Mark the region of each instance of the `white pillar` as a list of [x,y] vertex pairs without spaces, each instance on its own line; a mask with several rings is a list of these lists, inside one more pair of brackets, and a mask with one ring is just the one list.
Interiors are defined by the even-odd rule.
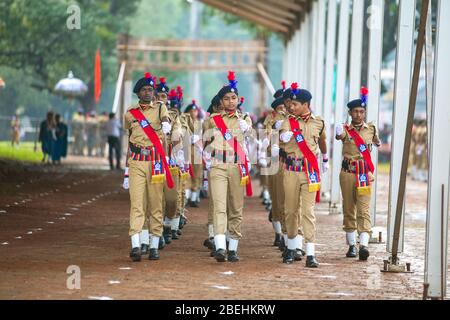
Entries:
[[288,50],[287,43],[284,47],[283,52],[282,70],[282,79],[287,79],[288,69]]
[[[338,46],[337,80],[336,91],[336,106],[334,115],[335,124],[344,123],[344,107],[346,104],[346,94],[347,67],[349,35],[349,8],[350,0],[341,0],[340,7],[339,35]],[[331,205],[334,211],[340,212],[342,210],[338,206],[341,202],[341,194],[339,181],[339,177],[342,160],[342,143],[339,141],[335,141],[333,149],[333,161],[331,201]],[[334,136],[334,133],[329,133],[333,136]]]
[[[372,4],[369,8],[370,20],[369,60],[368,65],[368,86],[369,92],[367,114],[367,122],[373,122],[378,127],[379,112],[381,85],[381,78],[380,80],[382,58],[383,36],[384,14],[384,0],[372,0]],[[372,197],[370,206],[370,210],[372,221],[372,226],[376,225],[376,205],[377,185],[376,176],[377,178],[378,156],[378,152],[377,148],[373,148],[372,153],[372,158],[375,169],[375,180],[372,186]]]
[[[337,18],[337,0],[329,0],[328,3],[327,28],[326,51],[325,81],[324,100],[324,107],[323,116],[325,120],[327,137],[327,145],[331,150],[331,144],[334,139],[334,134],[330,131],[332,118],[333,98],[333,82],[335,62],[335,45],[337,25],[336,26]],[[327,194],[331,191],[331,178],[334,167],[332,166],[328,174],[323,176],[321,185],[322,193]]]
[[[317,114],[323,117],[324,113],[323,97],[324,93],[324,69],[325,58],[324,60],[325,52],[325,39],[326,5],[326,0],[318,0],[318,13],[317,20],[318,18],[317,35],[317,55],[316,64],[315,71],[316,69],[315,82],[315,95],[314,100],[315,110]],[[324,120],[329,121],[329,118]]]
[[299,73],[301,69],[302,60],[305,54],[304,48],[301,45],[301,39],[302,31],[301,29],[296,32],[296,35],[294,39],[294,55],[296,59],[295,61],[296,61],[293,69],[294,69],[293,81],[299,81]]
[[350,68],[350,87],[349,94],[350,100],[359,98],[360,94],[361,82],[362,56],[363,35],[364,9],[364,1],[358,0],[360,1],[353,1],[352,20],[351,52],[350,55],[351,59]]
[[311,64],[309,70],[309,90],[311,91],[313,96],[312,107],[315,113],[317,114],[315,107],[315,96],[317,93],[316,83],[317,69],[316,70],[317,64],[317,55],[318,33],[317,35],[318,29],[318,2],[313,2],[311,14],[311,25],[312,27],[310,31],[311,41],[310,40],[311,46],[311,60],[310,58]]
[[[416,0],[400,0],[398,28],[397,35],[397,53],[396,60],[395,81],[393,121],[392,119],[393,130],[391,148],[391,157],[390,184],[388,208],[387,235],[387,243],[386,250],[392,253],[392,246],[397,204],[400,181],[400,177],[407,121],[406,123],[404,116],[408,114],[412,75],[412,62],[414,39],[415,9]],[[402,219],[400,232],[398,252],[403,252],[404,219]]]
[[298,38],[299,51],[298,49],[299,59],[299,63],[296,70],[296,76],[295,81],[299,82],[299,86],[300,88],[304,88],[304,78],[303,76],[305,68],[303,64],[304,60],[306,56],[305,43],[305,21],[304,21],[300,23],[300,26]]
[[439,0],[438,5],[438,13],[436,43],[434,96],[433,103],[431,132],[432,136],[430,148],[430,159],[428,187],[428,202],[426,234],[425,273],[425,283],[429,284],[427,296],[437,298],[446,296],[447,272],[447,249],[449,198],[449,176],[450,150],[448,143],[450,132],[450,114],[448,110],[448,103],[450,99],[449,85],[450,81],[450,43],[448,33],[450,29],[450,0]]

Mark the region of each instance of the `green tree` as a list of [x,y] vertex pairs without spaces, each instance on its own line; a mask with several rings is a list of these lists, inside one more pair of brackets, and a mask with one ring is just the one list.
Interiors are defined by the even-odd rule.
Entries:
[[[103,81],[113,80],[117,72],[117,64],[114,53],[117,34],[127,31],[129,25],[128,16],[134,13],[140,0],[98,0],[94,1],[88,0],[71,1],[61,0],[42,0],[38,1],[22,0],[2,0],[0,4],[0,66],[8,66],[20,71],[23,76],[30,80],[30,85],[39,90],[47,90],[52,92],[57,81],[67,75],[68,70],[73,70],[76,76],[82,79],[88,84],[89,92],[80,100],[87,110],[94,108],[93,93],[93,73],[95,51],[100,48],[102,55],[102,75]],[[79,6],[81,14],[81,29],[68,30],[66,22],[69,16],[67,9],[70,4],[75,4]]]

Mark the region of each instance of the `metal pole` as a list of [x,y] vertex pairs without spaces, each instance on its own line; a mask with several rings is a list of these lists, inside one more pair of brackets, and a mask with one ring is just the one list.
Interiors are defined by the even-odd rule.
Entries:
[[[448,223],[449,202],[450,150],[448,146],[448,139],[450,135],[450,114],[448,110],[448,101],[450,101],[450,92],[448,84],[450,83],[450,43],[448,35],[450,28],[450,0],[439,0],[438,5],[438,12],[434,74],[434,91],[432,117],[430,155],[428,190],[427,224],[426,229],[425,272],[424,282],[429,284],[427,296],[433,298],[442,298],[446,296]],[[424,38],[424,30],[419,30],[420,39]],[[422,19],[426,15],[426,8],[422,9]],[[428,4],[429,0],[425,1],[424,7]]]
[[[395,209],[397,206],[398,188],[399,188],[401,164],[406,133],[406,124],[404,116],[408,112],[409,100],[409,94],[411,87],[411,83],[412,57],[414,41],[414,32],[416,0],[400,0],[397,39],[397,47],[395,79],[394,100],[394,108],[392,125],[393,129],[391,149],[391,160],[389,200],[388,205],[387,236],[386,250],[392,253],[393,231],[393,227],[395,223]],[[399,241],[399,252],[403,252],[404,219],[402,219]],[[404,213],[404,202],[403,204],[402,213]]]
[[[328,121],[325,121],[326,127],[327,139],[328,139],[327,143],[331,148],[332,141],[334,141],[332,132],[331,131],[331,121],[333,105],[333,82],[335,61],[336,37],[336,32],[337,28],[336,24],[337,20],[337,0],[329,0],[328,3],[327,28],[326,51],[325,81],[324,100],[324,108],[323,117]],[[339,170],[340,168],[335,169],[335,166],[333,165],[328,175],[323,176],[325,178],[322,182],[322,192],[326,194],[330,193],[332,180],[330,178],[333,174],[334,170]],[[333,157],[332,159],[332,163],[334,163]]]
[[[371,5],[369,8],[371,17],[369,49],[368,87],[369,91],[369,100],[367,114],[367,122],[372,121],[378,128],[379,111],[381,88],[381,80],[380,78],[381,70],[383,39],[384,11],[384,0],[372,0]],[[370,209],[372,224],[374,227],[376,224],[376,205],[377,185],[378,149],[373,147],[372,153],[372,157],[375,170],[374,174],[375,180],[372,185],[372,189],[373,191],[371,200]]]
[[[398,264],[398,254],[399,240],[405,192],[409,153],[411,141],[411,134],[416,103],[419,78],[420,74],[420,69],[425,38],[425,30],[429,0],[422,0],[422,6],[418,36],[416,48],[414,68],[410,97],[407,121],[406,132],[404,143],[401,171],[398,195],[396,206],[396,213],[392,249],[392,264]],[[447,173],[449,163],[447,157]]]
[[[346,103],[346,91],[348,56],[349,30],[349,20],[350,7],[349,9],[350,1],[348,0],[341,0],[340,7],[339,35],[338,46],[337,80],[336,95],[336,106],[334,116],[335,124],[344,123],[344,106]],[[333,166],[332,185],[331,200],[333,212],[340,212],[338,205],[341,201],[341,194],[340,190],[339,177],[342,159],[342,143],[335,143],[333,147]],[[331,133],[332,137],[335,134]]]
[[317,39],[317,53],[316,68],[315,99],[314,97],[316,109],[315,107],[316,113],[322,116],[324,115],[324,107],[323,103],[324,87],[324,70],[325,42],[325,34],[326,4],[326,0],[318,0],[318,16]]
[[350,89],[349,93],[350,99],[355,99],[360,96],[361,80],[362,58],[363,31],[364,13],[364,0],[360,0],[358,1],[353,1],[352,24],[351,48],[350,81]]

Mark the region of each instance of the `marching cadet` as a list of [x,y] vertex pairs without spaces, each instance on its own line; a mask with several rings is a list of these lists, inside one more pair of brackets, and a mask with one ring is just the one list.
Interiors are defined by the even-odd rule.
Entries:
[[184,165],[184,152],[180,144],[182,140],[182,134],[181,123],[179,117],[179,111],[177,108],[177,95],[174,89],[169,91],[169,89],[166,84],[165,78],[162,77],[158,86],[157,87],[157,99],[169,107],[169,121],[172,127],[171,132],[167,135],[166,146],[166,152],[168,159],[171,174],[174,181],[174,188],[170,189],[164,186],[165,209],[164,211],[165,215],[163,236],[164,236],[165,243],[170,244],[172,239],[175,240],[179,239],[177,231],[179,227],[180,213],[181,190],[180,188],[181,184],[180,180],[181,176],[179,168]]
[[191,178],[190,183],[190,190],[188,193],[189,197],[189,205],[192,207],[198,207],[200,200],[200,190],[202,186],[203,176],[203,169],[201,140],[202,134],[202,122],[198,118],[200,108],[193,99],[192,103],[187,106],[184,113],[189,115],[190,119],[189,123],[191,132],[192,132],[191,139],[191,164],[193,165],[193,169],[194,177]]
[[88,156],[90,157],[94,156],[94,152],[96,157],[100,156],[99,155],[98,151],[99,139],[99,124],[96,112],[92,111],[86,115],[86,130],[87,140]]
[[371,183],[374,179],[373,173],[375,169],[371,159],[371,151],[373,145],[379,147],[381,143],[374,123],[365,123],[368,91],[364,86],[361,91],[361,98],[349,102],[347,106],[351,117],[351,124],[340,125],[336,125],[336,139],[342,141],[343,145],[342,151],[343,155],[342,169],[340,175],[340,183],[343,200],[343,221],[346,238],[349,248],[346,255],[349,258],[355,258],[358,254],[356,246],[356,231],[358,232],[360,240],[359,259],[364,261],[368,259],[369,255],[368,245],[371,232],[371,217],[369,211],[371,196]]
[[174,185],[162,143],[165,139],[165,135],[169,134],[171,130],[167,108],[163,103],[155,102],[155,83],[149,72],[135,84],[133,92],[139,97],[139,104],[130,107],[124,116],[124,129],[129,131],[129,146],[123,187],[129,189],[131,206],[130,213],[130,227],[129,234],[131,238],[132,249],[129,256],[134,261],[141,261],[140,238],[147,242],[148,237],[140,235],[144,228],[144,224],[147,216],[151,238],[149,260],[159,260],[158,246],[163,229],[163,184],[166,180],[168,187],[172,189]]
[[[223,109],[218,113],[213,113],[205,126],[206,130],[213,130],[212,136],[206,134],[205,138],[208,143],[204,154],[205,162],[211,161],[210,178],[209,182],[213,204],[213,209],[215,253],[215,259],[219,262],[229,261],[234,262],[240,261],[237,253],[239,241],[242,237],[241,228],[244,200],[244,185],[248,196],[252,195],[250,176],[250,165],[245,148],[245,137],[251,133],[252,122],[249,116],[244,120],[241,114],[237,112],[239,100],[234,72],[230,71],[228,75],[229,84],[223,87],[218,94]],[[228,229],[230,239],[227,253],[225,233]]]
[[76,155],[84,155],[85,133],[85,122],[84,117],[83,110],[81,107],[76,114],[74,116],[72,120],[72,130],[74,138],[74,152],[72,152]]
[[314,244],[316,230],[314,208],[317,196],[320,191],[320,171],[317,156],[319,147],[322,154],[322,171],[326,172],[328,168],[328,162],[326,141],[325,124],[321,118],[312,114],[310,110],[311,93],[304,89],[299,89],[297,83],[293,83],[291,86],[289,107],[292,111],[287,120],[282,123],[280,138],[280,146],[286,154],[285,165],[285,171],[283,175],[284,189],[290,191],[285,193],[285,220],[288,237],[286,253],[283,258],[283,263],[292,263],[296,257],[297,249],[301,240],[298,234],[300,224],[303,228],[306,245],[306,267],[317,268],[320,264],[316,261]]
[[418,127],[416,131],[416,135],[415,140],[416,142],[414,147],[415,147],[416,160],[417,176],[416,180],[424,182],[428,181],[427,180],[427,139],[428,141],[427,131],[426,120],[421,120]]
[[[214,220],[213,215],[214,213],[212,196],[211,189],[211,184],[209,183],[210,179],[210,168],[211,162],[209,158],[207,163],[205,161],[205,169],[207,170],[208,174],[207,180],[208,184],[207,188],[209,197],[208,206],[209,204],[208,211],[208,225],[207,223],[208,231],[208,238],[204,241],[203,245],[209,249],[210,249],[212,254],[213,254],[215,250],[214,245]],[[211,101],[211,103],[207,111],[211,115],[203,122],[203,128],[204,138],[206,138],[210,132],[208,131],[206,127],[210,120],[210,116],[213,114],[220,113],[223,109],[218,95],[215,95]]]
[[[275,233],[275,239],[273,245],[279,247],[282,237],[282,222],[284,218],[284,200],[283,177],[283,169],[279,166],[278,155],[276,153],[272,163],[276,166],[271,166],[272,172],[269,173],[269,190],[272,201],[272,208],[270,212],[270,217]],[[275,99],[271,105],[273,111],[267,115],[264,124],[266,136],[271,140],[272,135],[278,133],[284,120],[287,118],[286,109],[283,100],[283,93],[286,88],[286,83],[282,80],[282,88],[276,91],[274,95]],[[262,141],[262,146],[267,148],[271,145],[267,138]]]

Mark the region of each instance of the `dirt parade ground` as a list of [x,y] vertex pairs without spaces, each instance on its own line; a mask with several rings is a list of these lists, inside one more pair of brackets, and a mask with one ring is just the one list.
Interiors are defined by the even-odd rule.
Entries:
[[[235,263],[219,263],[210,257],[208,249],[202,245],[207,235],[207,200],[203,200],[199,208],[189,208],[187,215],[188,221],[179,240],[175,240],[161,251],[161,259],[157,261],[144,260],[135,264],[129,259],[130,241],[128,236],[129,218],[129,194],[121,188],[122,172],[110,172],[102,159],[86,164],[85,159],[71,157],[66,165],[60,167],[32,166],[18,169],[12,164],[3,163],[0,179],[0,299],[179,299],[183,300],[202,299],[266,299],[287,300],[322,299],[421,299],[423,290],[426,183],[408,181],[405,252],[401,256],[402,261],[411,263],[412,274],[380,273],[384,259],[388,259],[385,244],[371,244],[371,255],[367,263],[345,258],[346,247],[341,215],[329,215],[328,204],[321,204],[316,211],[318,223],[317,240],[317,257],[321,267],[317,269],[306,269],[304,260],[290,265],[283,264],[280,251],[272,245],[274,236],[268,215],[258,196],[246,199],[243,230],[244,238],[240,244],[239,253],[242,261]],[[387,199],[389,175],[379,173],[379,183],[377,229],[386,234]],[[80,269],[80,289],[68,289],[70,265]],[[255,181],[255,194],[259,196],[259,184]]]

